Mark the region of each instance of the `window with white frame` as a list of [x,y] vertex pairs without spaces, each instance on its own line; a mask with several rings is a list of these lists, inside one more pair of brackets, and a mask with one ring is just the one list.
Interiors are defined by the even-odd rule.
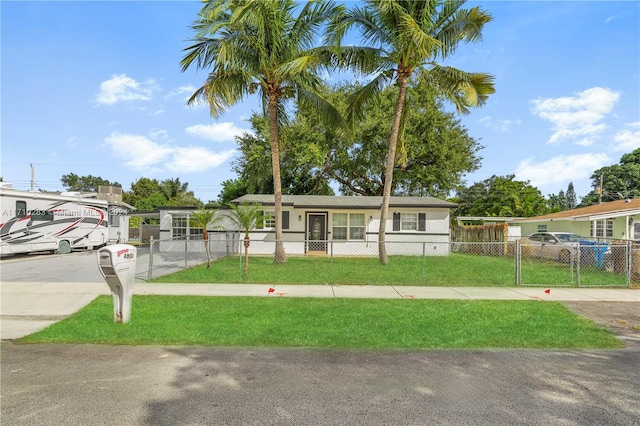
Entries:
[[175,239],[183,239],[187,236],[188,222],[188,217],[185,215],[172,215],[172,237]]
[[190,227],[189,215],[172,215],[172,235],[174,239],[185,239],[187,235],[194,236],[203,234],[203,228],[199,227]]
[[547,232],[547,225],[545,224],[543,225],[537,225],[537,232]]
[[595,233],[593,228],[594,226],[594,221],[590,222],[590,236],[595,237],[613,238],[613,223],[614,223],[613,219],[608,219],[606,220],[599,220],[595,221],[596,226]]
[[264,211],[263,216],[264,214],[264,228],[275,228],[276,224],[275,223],[275,211]]
[[365,218],[363,213],[333,213],[332,218],[332,240],[365,240]]
[[416,231],[418,228],[418,213],[400,213],[400,229],[403,231]]

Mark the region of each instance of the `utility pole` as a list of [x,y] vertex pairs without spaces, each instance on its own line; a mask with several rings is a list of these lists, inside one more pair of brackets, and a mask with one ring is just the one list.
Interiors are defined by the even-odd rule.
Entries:
[[599,194],[599,199],[598,204],[601,204],[602,202],[603,184],[603,174],[601,174],[600,179],[600,183],[598,192]]
[[30,163],[31,171],[31,183],[30,190],[33,192],[35,189],[34,172],[34,167],[32,163]]

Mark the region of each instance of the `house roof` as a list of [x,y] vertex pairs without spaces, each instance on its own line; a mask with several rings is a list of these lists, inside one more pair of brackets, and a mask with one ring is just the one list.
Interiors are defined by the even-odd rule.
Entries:
[[516,222],[531,222],[561,220],[593,220],[618,217],[625,216],[640,215],[640,199],[636,199],[618,200],[560,212],[539,216],[527,218],[520,218]]
[[[291,206],[297,208],[338,208],[361,209],[377,209],[381,208],[382,200],[382,196],[333,196],[311,195],[282,195],[282,202],[283,206]],[[411,207],[453,208],[458,205],[431,197],[390,197],[390,208]],[[249,203],[258,203],[262,205],[275,205],[274,194],[248,194],[231,201],[237,204],[248,202]]]

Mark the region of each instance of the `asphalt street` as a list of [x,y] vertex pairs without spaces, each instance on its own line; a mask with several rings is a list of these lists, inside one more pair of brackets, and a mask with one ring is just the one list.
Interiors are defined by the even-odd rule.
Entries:
[[632,425],[640,423],[640,352],[636,350],[608,350],[558,351],[519,350],[383,352],[289,349],[71,345],[20,345],[4,341],[1,345],[2,403],[2,425],[339,425],[552,425]]

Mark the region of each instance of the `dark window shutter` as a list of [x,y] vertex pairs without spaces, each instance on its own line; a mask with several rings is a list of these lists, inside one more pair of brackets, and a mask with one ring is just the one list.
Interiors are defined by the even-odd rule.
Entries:
[[426,214],[424,213],[419,213],[418,216],[418,231],[426,231]]
[[260,211],[260,217],[263,217],[263,219],[259,220],[256,221],[256,229],[264,229],[264,211]]
[[289,211],[282,211],[282,229],[289,229]]
[[394,211],[393,216],[393,231],[400,231],[400,213],[395,213]]

